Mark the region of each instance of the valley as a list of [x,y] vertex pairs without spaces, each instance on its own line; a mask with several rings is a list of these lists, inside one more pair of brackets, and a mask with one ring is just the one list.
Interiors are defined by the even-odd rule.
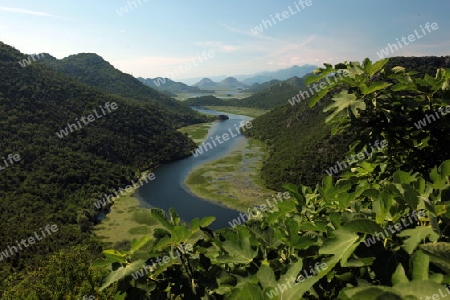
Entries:
[[[106,1],[64,2],[4,0],[0,8],[2,36],[0,51],[0,300],[153,300],[284,300],[437,299],[450,284],[450,120],[442,111],[450,108],[450,21],[447,16],[450,3],[433,4],[411,0],[407,5],[390,1],[317,2],[300,0],[296,16],[288,17],[292,2],[263,0],[256,3],[232,0],[224,2],[149,1],[145,6],[138,0],[112,4]],[[434,34],[408,36],[408,44],[404,35],[420,29]],[[76,32],[76,39],[61,39]]]

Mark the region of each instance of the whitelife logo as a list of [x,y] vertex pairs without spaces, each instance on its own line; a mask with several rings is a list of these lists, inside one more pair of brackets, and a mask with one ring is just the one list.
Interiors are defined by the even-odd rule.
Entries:
[[[34,236],[31,236],[26,239],[22,239],[19,243],[16,239],[17,246],[10,246],[2,252],[0,250],[0,261],[7,258],[11,255],[12,256],[20,251],[17,249],[23,250],[22,245],[26,248],[35,243],[37,242],[35,240],[40,241],[47,236],[42,228],[38,228],[41,232],[41,236],[36,232],[34,232]],[[45,227],[45,230],[49,236],[53,231],[53,233],[57,231],[58,231],[57,225],[53,224],[54,225],[48,225],[48,223]],[[9,255],[8,253],[8,249],[10,253]],[[15,253],[12,253],[14,249]],[[27,244],[27,240],[28,242],[30,244]]]
[[[280,14],[281,13],[276,13],[275,16],[279,22],[281,22],[286,19],[293,15],[297,14],[308,7],[312,5],[312,0],[308,0],[304,1],[303,0],[299,0],[298,2],[299,3],[295,2],[294,3],[296,10],[297,11],[293,10],[291,6],[288,7],[289,11],[284,11]],[[265,27],[265,29],[267,29],[272,26],[278,24],[273,16],[274,15],[270,15],[270,20],[261,20],[262,23],[261,23],[257,26],[251,29],[251,32],[255,35],[256,35],[263,32]]]
[[[307,91],[300,90],[298,94],[290,99],[288,99],[288,101],[293,107],[296,103],[300,103],[303,100],[305,100],[311,97],[316,93],[314,92],[318,93],[322,90],[329,86],[332,86],[338,82],[338,80],[342,79],[342,77],[346,77],[350,76],[348,70],[342,70],[344,71],[338,73],[334,76],[327,76],[325,78],[326,82],[324,81],[319,82],[321,83],[314,83],[308,87],[310,93]],[[330,79],[330,77],[335,81],[333,83]],[[311,89],[314,88],[315,92]]]
[[202,56],[198,55],[197,56],[196,58],[191,58],[191,60],[192,64],[188,62],[183,65],[179,65],[178,67],[174,67],[172,72],[166,72],[165,75],[166,78],[159,77],[154,80],[153,79],[154,84],[158,87],[161,85],[166,83],[166,79],[169,78],[173,80],[174,79],[178,78],[180,75],[179,70],[181,73],[185,73],[190,70],[194,67],[200,66],[202,64],[208,61],[209,58],[211,58],[215,57],[215,53],[211,50],[207,52],[205,49],[202,53]]
[[[380,241],[381,236],[383,240],[389,237],[390,235],[400,231],[408,226],[412,224],[414,224],[419,220],[418,217],[425,218],[426,216],[425,211],[421,210],[422,211],[413,211],[412,210],[411,215],[407,215],[409,222],[408,224],[407,220],[403,217],[400,219],[402,224],[398,223],[393,224],[395,225],[390,225],[383,231],[385,232],[378,233],[380,232],[375,232],[374,236],[370,238],[367,238],[364,242],[364,244],[368,247],[376,243],[376,240]],[[413,218],[415,222],[414,223],[411,217]],[[389,229],[390,233],[386,230]]]
[[[168,264],[171,260],[175,260],[181,257],[181,253],[177,248],[174,252],[173,249],[171,250],[173,251],[169,251],[170,255],[170,257],[166,255],[166,256],[162,257],[162,260],[160,257],[156,258],[156,263],[153,259],[153,258],[149,261],[153,264],[147,265],[143,265],[141,269],[133,273],[132,274],[133,279],[136,280],[143,276],[147,274],[148,275],[150,270],[152,273],[157,270],[158,266],[157,264],[158,262],[159,266],[163,266],[164,264]],[[193,251],[193,245],[189,243],[185,244],[184,246],[184,244],[180,245],[181,250],[183,254],[188,254],[188,253]],[[176,252],[176,255],[173,254]]]
[[[134,8],[137,8],[142,5],[141,1],[141,0],[136,0],[140,4],[138,6],[136,2],[136,1],[132,1],[127,1],[127,5],[123,6],[116,10],[116,11],[119,16],[123,16],[121,15],[128,13],[128,11],[132,11],[133,9],[132,3],[134,6]],[[148,2],[150,0],[142,0],[144,3]],[[129,8],[130,10],[127,9]]]
[[[415,125],[417,129],[421,129],[429,124],[436,121],[438,119],[440,119],[440,116],[438,112],[436,110],[433,116],[433,114],[426,114],[424,119],[420,120],[413,125]],[[444,116],[450,113],[450,105],[444,108],[442,107],[438,109],[442,116]]]
[[[216,137],[215,138],[211,137],[210,138],[212,142],[214,145],[214,147],[208,142],[206,141],[202,143],[202,145],[193,151],[191,151],[191,152],[195,158],[196,157],[204,153],[202,149],[202,146],[205,150],[206,153],[209,149],[205,146],[209,146],[210,150],[211,150],[215,147],[217,147],[217,145],[214,140],[214,138],[220,144],[224,143],[224,142],[229,140],[231,135],[231,139],[241,134],[241,128],[245,126],[246,130],[252,128],[252,124],[251,121],[241,121],[239,126],[238,128],[236,124],[234,124],[236,131],[236,135],[229,127],[228,132],[231,134],[226,133],[222,134],[222,136],[216,135]],[[223,141],[219,138],[223,137]]]
[[[239,215],[236,219],[234,219],[230,222],[228,222],[233,228],[238,225],[240,225],[244,223],[252,218],[257,216],[259,209],[263,212],[276,206],[277,205],[277,201],[281,202],[285,200],[287,200],[291,198],[291,196],[289,192],[278,192],[277,196],[278,200],[275,197],[275,195],[272,195],[272,199],[274,202],[274,206],[270,203],[269,199],[266,199],[266,203],[268,204],[268,208],[265,204],[258,206],[255,205],[253,209],[252,210],[248,209],[248,214],[246,213],[240,213],[240,217]],[[251,213],[254,212],[256,213]]]
[[278,284],[277,287],[269,292],[266,292],[266,295],[271,299],[276,296],[282,295],[284,291],[286,291],[291,288],[292,288],[291,282],[293,282],[294,286],[304,281],[308,278],[318,275],[321,271],[328,269],[328,265],[325,263],[321,263],[319,266],[319,262],[317,262],[314,267],[314,269],[311,265],[309,268],[309,272],[308,273],[306,269],[302,270],[305,275],[306,276],[303,276],[301,271],[297,276],[297,278],[292,277],[286,280],[286,284]]
[[[6,160],[5,157],[2,157],[4,165],[4,167],[3,168],[0,164],[0,171],[2,171],[8,167],[12,166],[14,163],[15,162],[17,162],[21,159],[19,154],[9,154]],[[9,161],[9,165],[7,161],[7,159]],[[13,161],[14,159],[14,162]]]
[[[18,62],[22,68],[24,68],[30,65],[31,65],[32,61],[31,60],[32,58],[34,63],[37,59],[39,59],[43,57],[45,53],[40,53],[42,54],[31,54],[27,59],[23,59],[23,60]],[[35,57],[36,55],[36,59]]]
[[[103,115],[99,115],[96,109],[93,110],[94,114],[91,114],[86,117],[84,116],[80,118],[84,125],[88,125],[90,122],[94,122],[95,120],[100,118],[106,115],[107,114],[103,108],[105,108],[110,114],[111,110],[115,110],[119,107],[118,106],[116,102],[112,102],[111,104],[108,102],[104,104],[104,107],[100,106],[102,114]],[[61,139],[69,134],[69,129],[71,133],[75,130],[79,130],[83,127],[77,117],[76,119],[78,126],[76,124],[72,123],[67,123],[67,125],[65,129],[61,129],[60,132],[56,132],[56,135]]]
[[[369,153],[366,146],[364,150],[355,155],[350,155],[352,160],[351,160],[346,156],[345,155],[346,162],[347,160],[348,165],[344,162],[337,162],[333,168],[332,166],[329,170],[325,170],[328,175],[332,176],[332,175],[337,173],[349,167],[353,164],[361,160],[368,159],[374,152],[378,152],[377,151],[373,146],[370,142],[369,145],[372,149],[372,152]],[[378,151],[381,151],[384,147],[386,147],[388,143],[387,140],[382,140],[380,143],[378,140],[374,142],[374,146],[378,148]]]
[[[377,53],[377,54],[381,60],[382,59],[386,57],[391,53],[391,54],[403,47],[401,43],[398,38],[396,38],[397,42],[397,44],[392,44],[388,43],[388,46],[378,52]],[[404,46],[406,46],[415,41],[422,38],[427,35],[427,33],[424,28],[420,25],[421,30],[424,35],[423,36],[419,34],[417,30],[413,30],[415,34],[410,34],[407,38],[403,36],[400,41],[402,41]],[[425,27],[429,33],[433,32],[430,29],[435,30],[439,29],[438,23],[434,22],[430,24],[430,22],[425,23]],[[408,39],[409,43],[405,40]]]
[[[144,185],[144,183],[141,179],[137,179],[140,181],[135,183],[132,179],[131,181],[133,185],[128,185],[124,188],[119,188],[119,192],[118,194],[118,192],[114,189],[114,194],[116,195],[115,197],[111,194],[106,195],[105,193],[104,196],[101,200],[99,200],[93,205],[98,209],[100,209],[106,205],[106,203],[112,204],[115,199],[119,197],[119,194],[123,196]],[[147,184],[149,180],[151,181],[155,179],[156,178],[154,173],[150,173],[142,179],[146,182]]]

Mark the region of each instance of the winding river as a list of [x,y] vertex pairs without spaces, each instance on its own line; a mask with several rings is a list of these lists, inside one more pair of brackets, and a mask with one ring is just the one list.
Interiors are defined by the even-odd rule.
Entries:
[[[225,133],[229,133],[230,139],[227,141],[222,141],[222,145],[215,140],[216,147],[209,149],[196,157],[193,156],[158,167],[154,172],[156,179],[139,188],[136,194],[140,202],[143,207],[157,207],[168,211],[170,207],[174,208],[183,220],[189,222],[196,217],[202,218],[206,216],[215,216],[216,220],[209,228],[215,230],[231,226],[227,223],[236,218],[239,212],[213,203],[198,197],[190,193],[184,183],[189,172],[194,168],[209,161],[219,158],[229,153],[237,142],[246,138],[241,134],[236,134],[236,127],[238,127],[241,121],[246,121],[251,119],[250,117],[232,114],[201,108],[193,108],[196,110],[205,113],[214,115],[225,114],[229,116],[228,120],[218,122],[214,122],[209,130],[207,139],[214,146],[209,137],[221,136]],[[236,136],[231,138],[230,130]]]

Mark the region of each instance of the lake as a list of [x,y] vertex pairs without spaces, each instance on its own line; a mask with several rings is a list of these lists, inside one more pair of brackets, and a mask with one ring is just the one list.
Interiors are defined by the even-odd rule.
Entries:
[[[139,188],[136,195],[143,207],[156,207],[168,211],[170,207],[174,208],[183,220],[189,222],[196,217],[215,216],[216,220],[209,228],[216,230],[221,228],[230,227],[229,222],[234,219],[239,215],[238,211],[221,206],[195,196],[188,192],[188,188],[183,183],[190,171],[197,166],[212,160],[217,159],[228,154],[237,143],[246,137],[239,133],[238,135],[226,141],[222,141],[222,144],[215,142],[215,147],[206,151],[196,157],[192,156],[159,167],[152,172],[156,175],[156,179]],[[201,108],[192,108],[198,111],[214,115],[225,114],[229,116],[228,120],[218,122],[214,122],[209,131],[207,139],[213,145],[210,137],[220,136],[231,131],[236,134],[236,128],[240,125],[241,121],[247,121],[252,119],[246,116],[232,114]]]

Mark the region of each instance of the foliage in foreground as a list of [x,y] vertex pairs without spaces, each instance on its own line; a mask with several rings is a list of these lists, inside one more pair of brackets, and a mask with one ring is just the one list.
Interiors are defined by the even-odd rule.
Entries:
[[[130,251],[104,250],[105,262],[112,272],[105,278],[102,289],[118,282],[118,290],[127,295],[125,299],[269,299],[275,297],[282,299],[423,299],[434,294],[450,281],[450,244],[448,231],[450,223],[450,162],[444,152],[433,155],[421,155],[425,151],[433,153],[435,149],[443,149],[445,140],[436,137],[449,130],[442,120],[420,132],[407,127],[413,122],[413,116],[423,118],[423,106],[438,108],[450,103],[445,97],[450,84],[450,70],[439,69],[435,77],[413,78],[414,74],[401,68],[384,70],[387,59],[374,63],[367,59],[362,64],[346,63],[335,69],[328,65],[312,80],[320,80],[329,74],[346,70],[351,76],[342,78],[343,90],[333,98],[333,103],[324,110],[333,112],[327,120],[337,132],[349,127],[363,130],[363,135],[353,142],[352,153],[356,152],[366,144],[365,137],[388,140],[389,146],[367,160],[359,163],[336,180],[329,176],[313,188],[288,184],[283,187],[293,195],[291,199],[249,221],[244,225],[212,232],[206,228],[214,219],[193,220],[190,224],[181,224],[179,216],[172,210],[168,217],[162,210],[152,209],[152,217],[161,224],[153,236],[133,243]],[[192,252],[181,252],[180,259],[161,266],[136,280],[133,276],[145,262],[183,244],[194,244]],[[375,126],[372,122],[392,123],[403,118],[406,127],[401,136],[402,141],[398,141],[397,126]],[[326,268],[312,276],[302,277],[318,264],[326,264]],[[312,106],[329,92],[325,90],[310,102]],[[141,259],[143,247],[150,248],[145,260]],[[420,217],[410,218],[414,212],[424,212]],[[387,233],[377,241],[376,237],[382,232]],[[399,230],[396,224],[403,224]]]

